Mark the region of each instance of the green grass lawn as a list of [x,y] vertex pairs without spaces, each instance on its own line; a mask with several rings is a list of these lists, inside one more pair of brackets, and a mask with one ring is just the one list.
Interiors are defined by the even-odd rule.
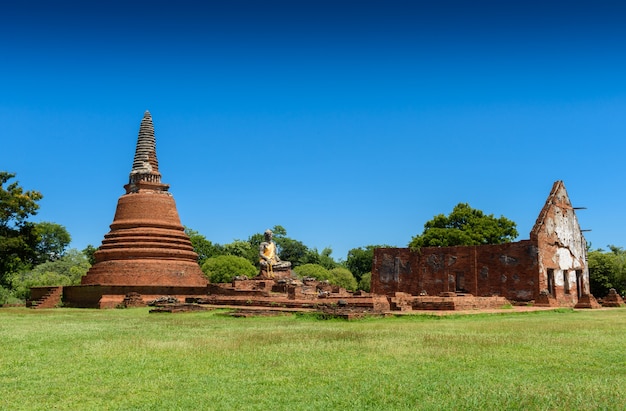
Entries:
[[341,409],[368,410],[412,409],[620,410],[626,409],[626,309],[493,314],[442,317],[418,315],[409,317],[347,321],[338,320],[322,321],[310,317],[234,318],[224,315],[224,311],[175,314],[149,314],[147,309],[104,310],[0,308],[0,410],[174,410],[303,409],[316,410]]

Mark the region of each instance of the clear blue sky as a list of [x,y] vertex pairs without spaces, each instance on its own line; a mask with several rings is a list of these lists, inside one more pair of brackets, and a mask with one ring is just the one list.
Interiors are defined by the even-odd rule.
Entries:
[[0,6],[0,170],[15,172],[22,187],[43,192],[38,220],[63,224],[73,237],[72,247],[98,246],[107,232],[131,168],[139,125],[145,109],[153,114],[162,181],[170,184],[182,222],[217,243],[229,243],[278,224],[286,227],[289,236],[316,248],[332,247],[335,259],[345,258],[348,249],[373,244],[406,245],[435,214],[448,214],[459,201],[517,222],[521,240],[527,237],[555,180],[563,179],[575,206],[588,207],[577,216],[593,247],[626,246],[624,141],[626,136],[626,8],[621,1],[250,1],[34,2]]

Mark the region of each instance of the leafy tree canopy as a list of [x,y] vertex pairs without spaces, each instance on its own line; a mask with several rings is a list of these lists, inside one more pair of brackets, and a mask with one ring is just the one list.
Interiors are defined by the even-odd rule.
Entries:
[[82,251],[82,252],[86,257],[88,261],[91,265],[95,264],[95,255],[94,255],[97,250],[97,248],[90,244],[88,244]]
[[423,233],[414,237],[408,245],[412,248],[448,246],[494,244],[499,244],[513,241],[518,235],[516,228],[516,223],[502,216],[496,219],[493,214],[487,215],[480,210],[471,208],[468,203],[459,203],[447,217],[442,214],[436,216],[425,224]]
[[10,228],[15,229],[24,224],[29,217],[37,213],[39,206],[37,202],[43,198],[42,194],[36,191],[24,191],[17,181],[15,181],[5,187],[6,183],[15,177],[14,173],[0,171],[0,230]]
[[36,247],[37,259],[36,263],[43,263],[47,261],[55,261],[63,256],[67,247],[71,241],[71,236],[64,226],[55,223],[47,222],[41,222],[35,224],[35,230],[38,240]]
[[221,255],[225,255],[224,247],[218,244],[214,244],[201,234],[199,232],[188,227],[185,227],[184,230],[190,239],[195,252],[198,254],[198,263],[202,266],[207,259],[214,256]]
[[363,275],[371,271],[372,267],[374,251],[377,248],[383,248],[390,247],[387,245],[368,245],[368,246],[350,249],[348,252],[347,258],[345,265],[354,275],[357,281],[360,281]]
[[35,225],[27,220],[30,216],[35,215],[39,207],[37,203],[43,196],[38,191],[25,191],[16,181],[8,183],[16,174],[0,171],[0,285],[8,285],[7,278],[8,274],[30,266],[37,258],[37,250],[38,236]]
[[602,297],[606,296],[612,287],[623,296],[626,291],[626,250],[620,247],[609,245],[609,251],[606,252],[601,249],[593,250],[588,253],[588,263],[591,293],[597,297]]

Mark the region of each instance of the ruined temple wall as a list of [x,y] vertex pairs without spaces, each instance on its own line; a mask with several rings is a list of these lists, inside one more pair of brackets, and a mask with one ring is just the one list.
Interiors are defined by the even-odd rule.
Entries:
[[531,237],[537,242],[539,249],[539,256],[538,260],[540,277],[540,290],[544,290],[553,295],[561,306],[574,305],[582,295],[590,294],[586,251],[587,245],[581,230],[574,210],[562,182],[556,182],[550,195],[531,233]]
[[529,239],[521,242],[493,245],[446,247],[425,247],[418,251],[402,248],[387,248],[375,250],[372,274],[372,293],[392,295],[396,292],[404,292],[413,295],[436,295],[447,292],[469,293],[478,296],[488,296],[499,295],[515,301],[528,301],[534,299],[539,291],[538,279],[537,248]]

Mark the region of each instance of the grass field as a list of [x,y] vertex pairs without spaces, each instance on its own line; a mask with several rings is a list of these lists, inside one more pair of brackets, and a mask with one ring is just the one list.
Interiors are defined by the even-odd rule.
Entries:
[[439,317],[422,315],[398,318],[368,319],[358,321],[318,320],[310,317],[234,318],[224,315],[224,311],[175,314],[149,314],[147,309],[103,310],[0,308],[0,410],[236,410],[240,409],[277,410],[322,410],[333,409],[376,410],[408,409],[563,410],[624,410],[626,402],[626,309],[493,314]]

